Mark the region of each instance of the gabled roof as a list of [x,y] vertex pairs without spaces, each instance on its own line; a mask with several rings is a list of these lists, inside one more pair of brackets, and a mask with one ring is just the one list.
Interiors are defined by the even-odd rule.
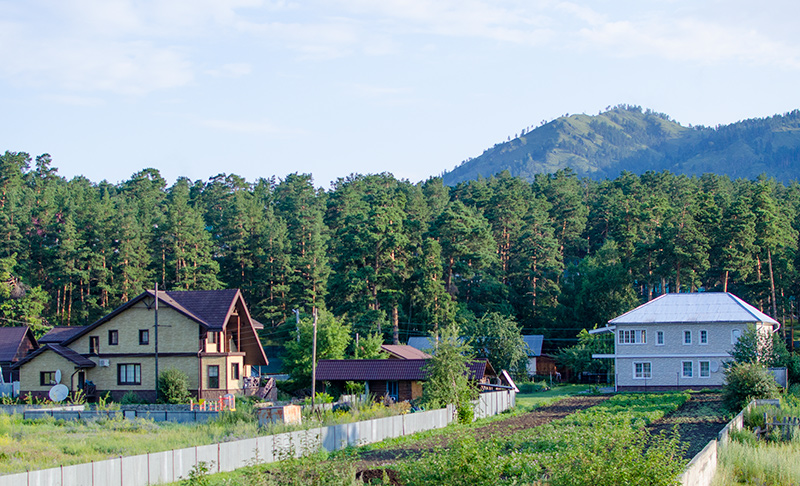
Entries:
[[542,355],[543,335],[524,335],[522,337],[525,343],[526,347],[526,351],[529,357],[538,357]]
[[[371,359],[367,360],[319,360],[316,371],[316,380],[321,381],[352,381],[397,380],[420,381],[426,379],[425,366],[428,360],[422,359]],[[470,378],[477,381],[483,378],[486,373],[487,369],[493,371],[486,360],[474,360],[468,364]]]
[[731,293],[711,292],[665,294],[626,313],[609,321],[609,325],[628,324],[648,324],[685,323],[757,323],[778,324],[778,322],[737,297]]
[[12,363],[15,359],[26,337],[31,340],[34,348],[38,347],[37,342],[28,326],[20,326],[18,327],[0,327],[0,363]]
[[72,337],[82,331],[85,326],[55,326],[38,340],[40,345],[49,344],[59,344]]
[[56,353],[75,364],[76,368],[91,368],[96,366],[95,362],[68,348],[58,344],[46,344],[16,363],[12,365],[12,368],[18,368],[32,359],[46,351],[50,350]]
[[383,344],[380,348],[392,357],[400,359],[427,359],[432,356],[410,345],[395,345]]
[[212,330],[221,331],[233,310],[233,306],[239,293],[239,289],[223,289],[221,290],[186,291],[170,291],[164,292],[168,297],[161,296],[163,292],[159,292],[159,300],[163,301],[172,307],[181,308],[192,315],[199,319]]

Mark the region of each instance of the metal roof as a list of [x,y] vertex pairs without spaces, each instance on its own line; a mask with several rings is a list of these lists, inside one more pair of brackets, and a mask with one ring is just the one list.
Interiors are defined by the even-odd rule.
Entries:
[[634,324],[693,323],[759,323],[778,324],[778,322],[742,300],[731,293],[711,292],[665,294],[609,321],[609,325],[628,324]]
[[417,349],[424,352],[432,351],[434,347],[432,340],[428,337],[409,337],[408,341],[408,345]]
[[527,351],[529,357],[536,357],[541,356],[542,353],[543,335],[523,335],[522,337],[527,347],[526,351]]
[[392,357],[400,359],[427,359],[431,357],[431,355],[412,346],[406,345],[395,345],[383,344],[380,348]]

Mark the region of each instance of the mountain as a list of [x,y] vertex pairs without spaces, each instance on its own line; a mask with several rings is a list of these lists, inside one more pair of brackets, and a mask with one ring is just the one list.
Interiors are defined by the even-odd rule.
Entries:
[[442,177],[447,186],[481,177],[488,177],[505,170],[531,181],[537,173],[549,173],[569,167],[579,176],[595,179],[616,178],[623,170],[637,173],[668,170],[676,174],[697,175],[712,173],[737,178],[752,179],[763,173],[785,183],[800,179],[800,110],[761,119],[752,119],[712,128],[702,126],[684,127],[666,115],[636,106],[621,105],[595,116],[582,114],[562,117],[543,125],[507,142],[497,144],[478,157],[466,161]]

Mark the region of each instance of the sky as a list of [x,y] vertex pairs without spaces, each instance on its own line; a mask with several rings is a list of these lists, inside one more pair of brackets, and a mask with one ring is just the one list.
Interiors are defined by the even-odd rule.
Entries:
[[596,114],[618,104],[637,105],[667,114],[681,124],[713,126],[800,109],[800,3],[795,0],[601,0],[582,2],[543,0],[0,0],[0,152],[49,153],[60,175],[117,183],[146,168],[156,167],[170,184],[180,177],[203,181],[222,173],[244,176],[248,181],[298,172],[313,174],[316,186],[329,189],[331,182],[354,173],[390,173],[414,183],[437,175],[528,128],[570,113]]

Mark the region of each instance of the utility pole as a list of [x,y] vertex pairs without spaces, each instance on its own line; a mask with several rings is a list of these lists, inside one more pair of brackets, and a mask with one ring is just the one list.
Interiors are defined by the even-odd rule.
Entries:
[[296,337],[298,343],[300,340],[300,332],[299,327],[300,323],[299,310],[297,309],[292,309],[292,312],[295,314],[296,318]]
[[317,325],[318,315],[316,306],[313,309],[313,327],[312,350],[312,401],[311,399],[312,406],[312,410],[316,409],[315,408],[316,382],[316,362],[317,340]]
[[155,368],[155,376],[156,394],[156,398],[158,395],[158,378],[159,374],[158,357],[158,290],[157,281],[154,287],[155,292],[154,315],[154,346]]

